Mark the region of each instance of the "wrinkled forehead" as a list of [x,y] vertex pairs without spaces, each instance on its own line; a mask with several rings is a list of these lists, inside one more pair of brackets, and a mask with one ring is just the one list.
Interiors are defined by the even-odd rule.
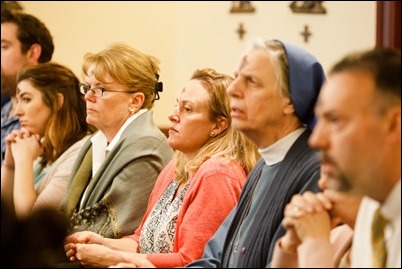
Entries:
[[194,79],[191,80],[187,82],[187,83],[180,93],[178,97],[178,99],[192,100],[198,100],[196,101],[203,100],[208,100],[209,98],[209,93],[200,80]]
[[249,50],[244,53],[241,58],[240,62],[238,66],[238,71],[253,70],[258,70],[273,69],[273,66],[272,61],[266,51],[261,49],[252,49],[254,50]]

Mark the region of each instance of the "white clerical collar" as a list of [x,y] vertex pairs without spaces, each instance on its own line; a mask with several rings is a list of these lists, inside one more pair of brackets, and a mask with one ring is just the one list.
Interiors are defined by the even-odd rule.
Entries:
[[289,150],[294,143],[299,137],[306,129],[305,127],[302,127],[290,133],[273,144],[266,148],[258,150],[260,154],[265,161],[265,162],[268,166],[276,164],[282,161]]

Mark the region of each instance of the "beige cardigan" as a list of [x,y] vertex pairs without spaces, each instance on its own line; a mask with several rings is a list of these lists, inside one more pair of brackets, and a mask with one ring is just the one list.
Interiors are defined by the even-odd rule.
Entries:
[[40,182],[36,188],[37,198],[34,204],[33,209],[34,210],[45,207],[50,207],[58,209],[67,189],[67,186],[69,182],[73,165],[77,157],[80,150],[84,144],[90,136],[88,135],[78,141],[70,147],[52,164],[50,169],[45,176]]

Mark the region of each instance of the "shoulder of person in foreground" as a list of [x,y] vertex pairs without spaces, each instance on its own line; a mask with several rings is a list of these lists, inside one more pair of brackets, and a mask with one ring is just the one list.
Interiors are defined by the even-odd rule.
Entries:
[[2,202],[1,219],[1,242],[2,247],[1,262],[2,266],[13,268],[36,268],[34,267],[50,268],[54,267],[60,261],[65,259],[63,251],[64,243],[64,239],[67,234],[67,220],[55,210],[51,208],[42,208],[35,212],[25,219],[17,219],[10,208]]

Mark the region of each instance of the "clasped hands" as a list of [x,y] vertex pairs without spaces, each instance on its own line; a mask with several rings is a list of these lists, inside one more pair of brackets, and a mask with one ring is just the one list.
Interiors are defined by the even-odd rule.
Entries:
[[313,193],[308,191],[300,195],[298,194],[293,196],[289,204],[286,205],[284,212],[284,218],[282,222],[283,226],[287,229],[286,234],[282,237],[280,243],[283,250],[295,253],[297,252],[297,248],[302,242],[306,242],[308,240],[314,240],[318,239],[329,240],[330,230],[339,223],[339,219],[331,217],[330,213],[333,208],[333,203],[326,193]]
[[42,141],[40,135],[36,134],[31,134],[26,128],[22,128],[18,130],[14,130],[9,134],[5,138],[6,149],[5,156],[3,164],[6,168],[13,170],[15,166],[15,164],[28,158],[33,161],[43,153]]
[[123,268],[121,267],[130,268],[154,268],[155,266],[145,258],[145,254],[124,251],[107,247],[104,243],[104,238],[98,234],[88,231],[81,232],[77,232],[67,237],[65,241],[65,247],[64,247],[66,254],[70,261],[79,261],[83,267],[98,267]]

